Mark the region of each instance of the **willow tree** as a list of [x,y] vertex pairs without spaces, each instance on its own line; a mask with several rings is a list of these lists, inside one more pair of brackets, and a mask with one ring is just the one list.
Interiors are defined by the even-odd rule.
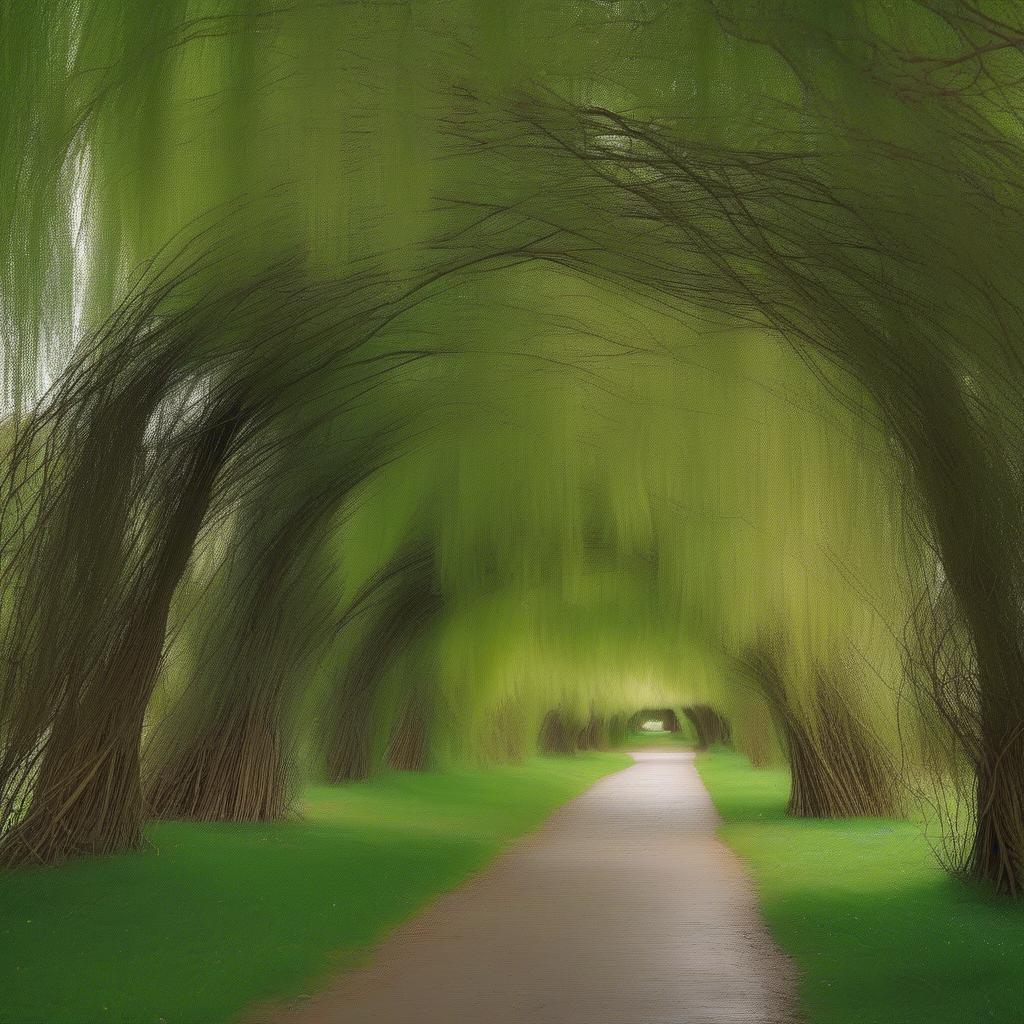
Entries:
[[[381,107],[379,87],[395,70],[387,61],[348,80],[350,92],[338,90],[344,63],[314,8],[259,12],[233,2],[188,5],[96,2],[5,16],[11,44],[26,43],[25,53],[11,64],[13,104],[35,92],[30,111],[8,113],[24,130],[26,149],[12,148],[4,164],[2,188],[13,197],[30,174],[39,188],[24,190],[5,233],[24,232],[31,259],[0,281],[4,315],[17,318],[19,337],[38,337],[38,308],[52,281],[80,280],[84,293],[73,303],[51,301],[47,312],[72,342],[80,321],[94,329],[15,441],[3,517],[12,529],[6,566],[10,612],[5,618],[0,822],[5,860],[58,860],[75,853],[131,847],[140,841],[138,739],[165,648],[167,624],[178,583],[223,518],[251,522],[282,450],[293,450],[311,424],[344,406],[380,372],[410,359],[410,346],[383,356],[359,349],[435,281],[436,260],[409,256],[422,189],[409,189],[416,158],[400,158],[396,180],[375,184],[374,170],[326,146],[312,163],[296,164],[292,128],[312,117],[323,125],[357,107],[383,125],[369,162],[409,135],[404,113]],[[409,54],[402,18],[380,11],[376,21],[351,31],[405,65]],[[269,634],[259,602],[250,595],[248,612],[226,618],[229,627]],[[254,58],[270,43],[295,55],[272,69]],[[86,239],[69,258],[66,234],[77,217]],[[369,226],[340,215],[358,195]],[[293,586],[284,570],[272,575],[286,606]],[[228,718],[247,722],[244,693]],[[338,200],[324,204],[323,183],[338,186]],[[292,662],[268,640],[274,665]],[[245,729],[227,732],[250,750]],[[364,255],[384,250],[388,257],[372,265]],[[25,367],[40,369],[29,343]]]
[[192,344],[194,325],[168,318],[157,325],[153,303],[144,295],[99,339],[94,358],[64,384],[52,403],[27,420],[13,453],[4,496],[6,515],[31,516],[29,529],[12,535],[5,564],[8,593],[16,595],[5,619],[3,641],[12,667],[4,679],[2,700],[5,742],[0,774],[5,827],[2,848],[5,861],[56,860],[84,851],[101,852],[139,843],[142,812],[137,760],[143,715],[157,675],[171,601],[202,525],[216,511],[220,476],[246,435],[246,414],[235,392],[215,379],[191,420],[158,417],[168,399],[184,400],[189,379],[163,359],[133,361],[133,350],[142,336],[159,347]]
[[729,743],[731,736],[731,730],[728,720],[718,711],[713,707],[707,704],[695,704],[683,708],[684,715],[689,721],[695,733],[697,750],[706,750],[715,745]]
[[[319,385],[343,407],[349,391],[410,354],[374,353],[364,346],[411,296],[372,268],[335,282],[310,280],[300,261],[289,260],[239,284],[210,286],[205,272],[214,259],[206,254],[192,275],[160,275],[129,302],[97,337],[93,351],[26,424],[11,461],[3,517],[28,527],[15,532],[4,564],[13,598],[2,636],[11,667],[4,680],[3,820],[5,859],[59,860],[76,853],[130,847],[139,843],[142,817],[138,756],[143,719],[159,670],[171,601],[201,535],[233,506],[241,507],[294,440],[294,407]],[[222,255],[216,267],[224,275],[229,261]]]
[[[194,675],[173,711],[157,726],[153,741],[154,774],[148,785],[147,806],[155,816],[204,820],[274,820],[285,814],[293,771],[294,718],[304,685],[328,645],[340,618],[336,568],[330,557],[331,522],[346,493],[374,468],[380,453],[371,444],[357,453],[342,447],[329,482],[316,478],[302,487],[294,471],[309,467],[292,445],[288,452],[289,467],[280,466],[259,483],[244,506],[234,512],[236,524],[230,535],[230,551],[209,593],[210,600],[194,612],[204,619]],[[325,439],[315,431],[302,440],[322,445]],[[346,456],[353,461],[347,472],[342,461]]]
[[[536,172],[520,196],[564,241],[550,257],[635,288],[764,323],[797,345],[841,363],[869,390],[913,474],[938,556],[966,622],[978,669],[974,695],[960,709],[976,775],[976,827],[964,869],[1016,893],[1024,854],[1016,764],[1021,760],[1021,630],[1015,584],[1021,549],[1011,525],[1019,502],[1020,374],[1012,338],[1020,211],[1019,143],[1012,125],[1017,84],[1012,10],[1002,19],[979,5],[956,10],[923,2],[893,12],[880,3],[840,8],[800,3],[777,18],[754,19],[742,5],[721,2],[627,22],[633,41],[650,41],[665,61],[697,40],[715,59],[636,82],[627,76],[572,84],[570,101],[524,99],[509,108],[505,127],[487,119],[475,131],[521,166],[526,152]],[[603,102],[572,102],[587,92]],[[754,121],[751,108],[772,114]]]
[[[3,10],[0,123],[16,141],[0,158],[0,244],[27,257],[0,266],[0,312],[13,443],[4,493],[0,825],[5,860],[50,859],[139,842],[138,738],[162,660],[183,577],[209,575],[212,614],[180,749],[162,760],[169,791],[188,792],[212,748],[238,768],[252,721],[276,735],[307,668],[294,636],[305,592],[313,599],[316,672],[342,648],[370,691],[399,700],[399,732],[421,733],[416,701],[451,710],[452,733],[431,743],[484,742],[481,720],[500,707],[529,744],[552,707],[583,723],[645,706],[709,704],[735,713],[770,706],[792,756],[806,733],[820,760],[873,734],[893,753],[902,620],[913,619],[912,678],[972,774],[974,814],[961,868],[1017,893],[1024,867],[1020,782],[1024,748],[1021,498],[1024,381],[1014,332],[1021,261],[1020,14],[1009,4],[797,2],[767,14],[731,0],[555,5],[549,3],[297,4],[257,9],[242,0],[90,1]],[[478,349],[481,359],[439,367],[436,405],[454,419],[485,394],[511,428],[450,447],[442,434],[422,442],[459,457],[460,477],[428,488],[431,577],[449,601],[443,624],[402,634],[382,555],[366,574],[334,569],[331,535],[359,464],[358,446],[317,444],[380,373],[416,376],[406,358],[438,347],[424,300],[445,292],[480,300],[444,309],[448,348]],[[810,416],[794,426],[781,402],[757,409],[709,380],[707,368],[803,398],[817,375],[816,419],[834,418],[853,439],[820,445]],[[374,608],[397,632],[384,657],[363,634],[333,638],[358,590],[380,572]],[[729,364],[730,339],[740,327],[798,354],[803,367]],[[760,650],[757,694],[748,705],[722,664]],[[473,632],[497,606],[522,610],[472,643]],[[869,779],[878,771],[860,756],[825,768]],[[291,452],[312,467],[300,483],[279,470]],[[240,541],[232,556],[206,571],[225,536]],[[687,688],[685,660],[699,648],[704,665]],[[429,699],[403,685],[420,664]],[[240,807],[226,786],[207,806]]]
[[434,565],[435,553],[430,543],[421,541],[403,545],[383,569],[368,581],[358,599],[360,616],[364,618],[353,648],[340,670],[342,677],[330,689],[322,719],[323,745],[327,778],[336,783],[366,778],[385,761],[395,768],[421,767],[424,762],[429,694],[415,685],[399,695],[397,715],[386,716],[385,698],[388,675],[401,655],[432,625],[445,604]]

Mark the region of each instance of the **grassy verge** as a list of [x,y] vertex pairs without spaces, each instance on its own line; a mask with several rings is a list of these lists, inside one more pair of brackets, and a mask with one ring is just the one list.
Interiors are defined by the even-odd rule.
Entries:
[[876,820],[814,822],[789,820],[783,815],[789,781],[785,771],[753,771],[744,758],[731,752],[717,752],[700,758],[699,771],[725,821],[720,834],[753,869],[767,921],[783,949],[793,957],[801,973],[800,999],[808,1024],[1016,1024],[1024,1019],[1024,908],[978,892],[949,878],[940,868],[917,825]]
[[251,1003],[298,994],[317,977],[355,961],[364,948],[435,895],[484,865],[508,840],[539,825],[550,812],[602,776],[629,764],[622,754],[588,754],[569,759],[539,759],[522,766],[475,772],[394,775],[345,788],[313,787],[306,794],[303,821],[264,826],[157,823],[148,830],[152,849],[143,853],[0,875],[0,1022],[53,1024],[229,1022]]

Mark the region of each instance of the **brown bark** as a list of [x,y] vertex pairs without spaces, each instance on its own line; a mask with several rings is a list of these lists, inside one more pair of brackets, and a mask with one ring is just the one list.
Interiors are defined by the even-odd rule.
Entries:
[[538,748],[543,755],[565,755],[575,753],[577,748],[577,730],[571,727],[563,713],[557,709],[548,711],[542,722],[538,738]]
[[373,748],[374,707],[377,697],[376,689],[368,685],[354,689],[346,695],[344,716],[335,724],[326,755],[326,772],[328,781],[337,784],[369,778],[373,771]]
[[698,704],[683,708],[683,712],[693,727],[696,737],[698,750],[707,750],[712,746],[729,744],[731,737],[731,733],[728,721],[711,706],[704,704]]
[[957,374],[933,359],[921,364],[914,404],[891,395],[888,408],[911,460],[926,506],[948,584],[955,596],[957,609],[968,630],[976,664],[976,678],[949,703],[939,697],[940,710],[974,765],[975,828],[958,868],[968,875],[1014,897],[1024,894],[1024,618],[1021,613],[1024,558],[1019,538],[1019,487],[1012,457],[1007,454],[996,425],[984,426],[967,402]]
[[891,817],[899,813],[898,789],[894,783],[894,766],[879,744],[841,703],[827,703],[820,707],[817,720],[818,736],[813,736],[796,720],[792,721],[787,735],[792,781],[788,812],[791,816],[816,818]]
[[[261,492],[249,499],[233,533],[232,557],[223,571],[193,685],[155,737],[157,771],[150,781],[148,801],[153,813],[162,817],[234,821],[264,821],[286,816],[291,788],[293,717],[298,698],[316,660],[332,642],[342,625],[330,583],[335,557],[324,542],[332,534],[332,515],[357,483],[371,471],[381,451],[375,445],[355,451],[346,461],[331,462],[326,472],[310,478],[306,472],[320,435],[303,438],[304,454],[291,445],[277,449],[274,466],[266,468]],[[297,480],[291,472],[295,465],[301,467]]]
[[165,819],[248,822],[272,821],[281,818],[287,810],[287,759],[280,725],[281,719],[274,702],[257,693],[250,693],[247,697],[222,707],[220,715],[212,726],[195,737],[161,766],[151,781],[147,795],[147,805],[152,816]]
[[[343,682],[330,694],[325,712],[323,744],[327,779],[336,784],[367,778],[373,772],[380,690],[397,658],[427,629],[444,607],[444,599],[437,581],[431,547],[416,544],[403,551],[371,582],[357,601],[367,603],[374,601],[371,626],[365,628],[344,670]],[[421,766],[426,761],[426,695],[420,694],[403,705],[385,754],[385,761],[393,765]],[[412,704],[420,704],[419,713]]]
[[[996,890],[1015,897],[1024,893],[1024,740],[1024,711],[1021,694],[1010,683],[1008,661],[1017,661],[1015,657],[1007,658],[1009,645],[1004,634],[991,635],[989,624],[979,638],[984,646],[991,640],[991,649],[977,649],[979,675],[982,681],[979,704],[976,748],[975,827],[964,867],[969,876],[993,885]],[[1024,665],[1020,665],[1018,678],[1024,680]]]
[[[243,822],[275,820],[286,815],[290,761],[286,720],[296,680],[304,677],[305,659],[324,621],[315,587],[310,585],[308,524],[302,514],[292,514],[270,531],[242,532],[223,584],[228,600],[222,598],[208,624],[197,675],[172,715],[162,724],[154,739],[156,768],[148,782],[146,801],[150,814],[157,818]],[[287,612],[297,602],[302,602],[302,633]]]
[[825,673],[819,671],[816,677],[814,698],[806,708],[797,708],[790,701],[776,661],[767,650],[763,649],[750,659],[758,681],[783,740],[791,773],[791,787],[787,813],[795,817],[820,818],[891,817],[900,813],[900,793],[895,766],[884,747],[850,708],[848,699]]
[[329,783],[338,784],[366,779],[372,774],[373,764],[375,703],[377,699],[377,691],[372,678],[364,685],[354,686],[345,692],[343,710],[336,714],[326,754],[326,776]]
[[583,727],[579,732],[577,742],[578,750],[607,750],[609,746],[608,725],[606,720],[602,717],[592,713]]
[[422,694],[415,692],[408,695],[393,726],[386,756],[387,766],[394,770],[403,771],[421,771],[426,767],[428,752],[427,736],[428,730],[428,714],[426,704]]
[[214,486],[240,422],[236,411],[213,418],[184,454],[180,474],[172,481],[173,492],[167,494],[167,512],[152,565],[134,597],[128,621],[119,632],[119,642],[104,664],[92,667],[91,677],[77,700],[70,701],[58,712],[43,755],[36,785],[27,814],[0,841],[0,863],[11,866],[27,863],[59,863],[74,856],[110,853],[141,846],[143,809],[139,755],[144,715],[159,671],[170,606],[212,499]]

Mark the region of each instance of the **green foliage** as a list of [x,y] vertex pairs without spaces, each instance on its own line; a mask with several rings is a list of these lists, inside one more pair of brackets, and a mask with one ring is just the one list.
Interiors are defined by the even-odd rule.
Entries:
[[[138,738],[158,736],[171,790],[205,772],[207,738],[230,734],[247,756],[228,756],[212,805],[256,817],[281,813],[293,745],[308,750],[358,656],[396,551],[425,544],[435,608],[407,646],[367,668],[373,750],[386,751],[403,720],[422,725],[413,747],[437,765],[483,764],[531,748],[547,711],[586,721],[653,705],[711,704],[739,722],[744,744],[774,753],[763,705],[741,670],[750,649],[771,645],[778,662],[779,702],[813,734],[822,677],[917,780],[931,770],[945,794],[958,781],[990,820],[957,822],[957,862],[1015,892],[1024,864],[1019,778],[1024,767],[1024,545],[1018,523],[1024,485],[1024,379],[1016,328],[1024,253],[1019,10],[1002,0],[969,3],[796,0],[775,13],[735,0],[626,0],[622,3],[310,0],[271,6],[234,0],[89,0],[8,4],[0,14],[0,135],[0,252],[0,316],[5,355],[3,412],[17,427],[1,497],[0,832],[15,828],[35,799],[36,772],[115,778],[94,788],[128,795],[98,839],[21,844],[43,859],[135,841],[140,820]],[[235,423],[201,489],[182,486],[203,447],[196,424],[213,433]],[[95,768],[111,734],[119,737],[118,763]],[[42,833],[62,814],[41,806]]]

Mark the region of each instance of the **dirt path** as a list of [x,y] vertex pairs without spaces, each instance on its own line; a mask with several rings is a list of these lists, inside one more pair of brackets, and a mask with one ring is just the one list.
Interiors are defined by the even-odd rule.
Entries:
[[635,765],[604,779],[556,813],[540,831],[514,844],[482,873],[439,900],[384,941],[367,967],[345,975],[329,990],[275,1016],[277,1024],[685,1024],[779,1024],[791,1021],[793,970],[766,932],[749,879],[738,860],[713,834],[718,818],[687,752],[634,754]]

